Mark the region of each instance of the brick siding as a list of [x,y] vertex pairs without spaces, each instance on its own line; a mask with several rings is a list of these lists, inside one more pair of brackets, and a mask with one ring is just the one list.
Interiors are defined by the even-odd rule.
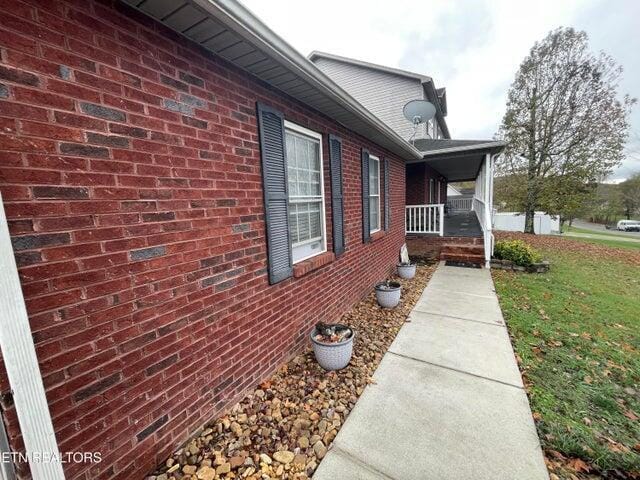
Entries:
[[[318,320],[335,321],[393,269],[404,235],[405,166],[401,160],[117,2],[8,0],[0,17],[0,184],[36,348],[61,451],[100,451],[104,460],[96,465],[65,464],[67,479],[135,479],[143,477],[207,420],[219,414],[248,388],[260,382],[289,357],[306,346],[309,329]],[[345,231],[346,253],[335,260],[332,254],[298,268],[296,276],[274,286],[268,284],[259,150],[255,109],[256,100],[282,110],[287,119],[323,134],[328,245],[331,250],[331,218],[327,136],[330,132],[343,138]],[[362,244],[360,148],[390,159],[391,229],[369,244]],[[12,447],[23,448],[5,372],[0,377],[1,400]]]
[[[424,163],[412,163],[407,166],[406,205],[419,205],[437,203],[437,191],[434,195],[435,201],[431,203],[430,186],[429,179],[434,179],[434,182],[440,179],[440,203],[446,204],[447,198],[447,183],[446,178],[441,175],[435,170]],[[437,183],[434,183],[434,188],[437,188]]]

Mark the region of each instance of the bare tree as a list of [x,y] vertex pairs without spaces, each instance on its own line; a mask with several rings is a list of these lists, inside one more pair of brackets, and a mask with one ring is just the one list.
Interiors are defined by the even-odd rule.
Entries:
[[[596,55],[589,51],[587,33],[568,28],[560,28],[551,32],[541,42],[536,42],[522,63],[508,94],[507,108],[500,130],[500,136],[507,141],[506,153],[499,167],[504,175],[518,175],[524,178],[525,183],[519,203],[523,205],[525,213],[525,231],[532,234],[535,209],[541,209],[553,213],[554,204],[573,204],[567,197],[575,185],[593,185],[621,162],[629,127],[628,117],[635,100],[628,96],[618,99],[617,90],[622,68],[604,53]],[[552,197],[564,180],[571,179],[571,185],[562,189],[563,199],[558,201]],[[585,194],[584,188],[575,188],[576,194],[581,196]]]

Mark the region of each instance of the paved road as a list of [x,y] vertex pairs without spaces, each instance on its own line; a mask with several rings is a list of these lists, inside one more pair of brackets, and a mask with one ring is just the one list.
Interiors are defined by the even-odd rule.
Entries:
[[314,480],[403,480],[407,479],[446,480],[549,480],[529,405],[496,295],[489,270],[448,267],[440,264],[410,316],[376,370],[373,383],[366,388],[313,476]]
[[595,232],[605,232],[618,234],[621,236],[627,236],[632,238],[636,238],[640,239],[640,232],[626,232],[614,230],[606,230],[605,226],[600,224],[593,223],[583,220],[577,219],[573,221],[573,226],[578,228],[592,230]]

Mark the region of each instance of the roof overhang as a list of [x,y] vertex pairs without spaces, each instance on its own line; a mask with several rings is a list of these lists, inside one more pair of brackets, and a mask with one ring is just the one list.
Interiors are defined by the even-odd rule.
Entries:
[[247,9],[235,0],[121,0],[173,30],[283,92],[406,160],[419,159],[422,155],[419,151],[371,113],[321,71],[310,61],[282,39]]
[[419,161],[413,161],[409,163],[424,162],[444,176],[450,182],[475,180],[486,156],[499,154],[505,148],[505,142],[501,141],[477,140],[438,140],[425,139],[416,141],[416,146],[423,152],[423,159]]

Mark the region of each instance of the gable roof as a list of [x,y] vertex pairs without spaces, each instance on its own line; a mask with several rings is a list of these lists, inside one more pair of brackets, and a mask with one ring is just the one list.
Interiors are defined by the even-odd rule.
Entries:
[[433,81],[431,77],[413,72],[391,67],[342,56],[314,50],[306,57],[312,62],[319,58],[324,58],[351,64],[366,68],[372,69],[389,73],[409,78],[412,78],[424,82]]
[[406,160],[421,158],[420,152],[364,107],[307,59],[276,34],[256,16],[235,0],[122,0],[127,4],[251,74],[368,139]]
[[313,62],[321,58],[349,64],[364,68],[385,72],[391,74],[413,79],[421,83],[427,97],[436,108],[436,114],[442,120],[440,124],[443,134],[446,138],[450,138],[448,127],[444,118],[447,114],[446,105],[446,89],[443,87],[436,89],[435,84],[432,78],[426,75],[395,68],[367,62],[360,60],[319,51],[313,51],[308,56],[309,60]]

